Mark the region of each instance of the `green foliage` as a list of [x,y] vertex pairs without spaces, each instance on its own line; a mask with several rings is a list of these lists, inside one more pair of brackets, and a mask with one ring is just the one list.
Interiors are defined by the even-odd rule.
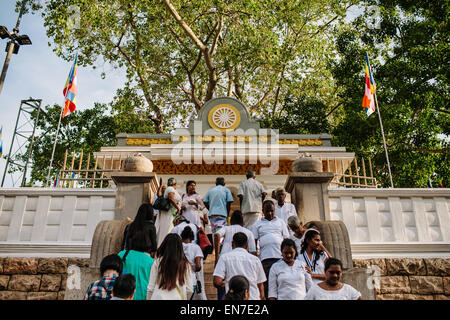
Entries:
[[381,15],[380,28],[371,28],[365,23],[368,18],[367,13],[357,18],[351,27],[340,34],[337,41],[337,45],[341,59],[333,64],[332,70],[338,86],[343,87],[337,98],[344,104],[338,111],[339,120],[332,130],[335,145],[341,145],[361,156],[373,158],[378,180],[385,186],[390,186],[379,121],[376,112],[367,118],[361,104],[364,91],[364,65],[365,53],[368,52],[377,86],[377,96],[383,123],[395,187],[426,187],[427,180],[430,176],[436,188],[440,180],[447,187],[449,183],[449,127],[450,122],[448,80],[449,45],[448,40],[448,7],[441,2],[387,1],[368,2],[368,4],[379,6]]
[[327,107],[322,101],[316,98],[304,97],[296,98],[292,96],[288,96],[285,100],[279,112],[275,115],[265,112],[261,121],[260,122],[263,128],[278,128],[280,134],[317,134],[329,132],[330,126],[326,113]]
[[[174,122],[184,122],[199,110],[204,103],[214,97],[233,96],[248,104],[253,115],[261,115],[267,108],[276,111],[289,92],[295,96],[314,95],[315,91],[334,86],[327,64],[327,59],[335,57],[334,43],[329,35],[335,26],[343,24],[347,6],[357,0],[301,0],[268,0],[264,1],[246,0],[227,1],[207,0],[196,1],[172,0],[104,0],[100,1],[72,0],[47,0],[43,6],[42,11],[48,35],[52,40],[55,52],[64,59],[71,60],[78,51],[80,65],[96,67],[105,61],[126,70],[129,90],[142,101],[135,111],[153,123],[156,132],[166,132],[174,126]],[[322,100],[331,101],[333,91],[324,91]],[[170,3],[183,22],[177,21],[169,8]],[[79,8],[79,17],[68,9],[74,7]],[[78,19],[78,26],[74,27],[73,19]],[[119,99],[123,91],[118,91]]]
[[[116,144],[115,136],[116,134],[114,122],[112,116],[106,115],[107,109],[106,105],[96,103],[92,109],[77,110],[69,115],[62,119],[59,133],[57,141],[51,174],[52,180],[56,174],[56,171],[63,167],[64,156],[66,149],[70,152],[74,151],[78,156],[82,150],[85,156],[99,150],[103,146],[111,146]],[[35,142],[33,146],[31,163],[32,167],[30,184],[36,184],[41,183],[45,184],[47,177],[49,165],[59,118],[61,111],[61,106],[55,105],[53,106],[46,106],[41,112],[37,126]],[[36,114],[32,114],[32,119],[35,119]]]

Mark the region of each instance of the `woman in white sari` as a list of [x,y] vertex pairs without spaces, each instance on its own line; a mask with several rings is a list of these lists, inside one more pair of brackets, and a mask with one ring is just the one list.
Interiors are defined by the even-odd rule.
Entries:
[[164,198],[168,198],[170,202],[170,207],[168,211],[160,210],[158,214],[156,219],[155,224],[158,240],[158,247],[160,246],[166,236],[170,231],[173,227],[173,219],[176,215],[180,214],[181,198],[180,194],[176,190],[177,186],[177,182],[173,177],[168,179],[167,187],[164,192]]

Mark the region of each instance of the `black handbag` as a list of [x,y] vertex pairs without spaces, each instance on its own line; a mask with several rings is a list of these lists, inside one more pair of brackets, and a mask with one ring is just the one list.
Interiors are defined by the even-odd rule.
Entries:
[[162,197],[158,197],[155,202],[153,206],[154,209],[165,211],[168,211],[170,207],[170,200],[167,198]]

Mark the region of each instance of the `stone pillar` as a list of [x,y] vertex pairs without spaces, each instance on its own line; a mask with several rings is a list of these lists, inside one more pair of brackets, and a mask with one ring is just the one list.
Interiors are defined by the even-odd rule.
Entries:
[[299,219],[304,222],[320,220],[321,221],[330,220],[330,216],[328,192],[328,187],[334,176],[334,173],[324,172],[293,172],[289,174],[285,184],[285,190],[291,194],[291,201],[295,205]]
[[310,222],[316,226],[320,233],[324,245],[333,257],[340,259],[343,264],[343,281],[351,285],[361,292],[363,299],[370,300],[375,299],[375,290],[367,286],[368,275],[365,269],[359,268],[353,268],[353,264],[350,241],[345,224],[341,221],[330,221],[330,215],[328,189],[330,183],[334,177],[334,173],[330,172],[322,172],[322,164],[320,160],[306,154],[293,162],[292,171],[288,176],[285,185],[285,190],[291,194],[291,202],[295,205],[299,218],[304,224]]
[[156,193],[158,186],[156,174],[152,172],[118,172],[112,174],[111,178],[112,178],[117,187],[115,207],[115,215],[114,220],[124,220],[128,217],[132,219],[135,217],[138,209],[142,203],[152,203],[154,194]]
[[285,184],[285,190],[291,194],[291,202],[295,205],[299,218],[303,223],[320,220],[321,221],[330,220],[328,191],[328,187],[334,176],[334,173],[328,172],[323,172],[322,163],[319,159],[312,157],[308,154],[304,154],[292,163],[292,172],[289,174]]

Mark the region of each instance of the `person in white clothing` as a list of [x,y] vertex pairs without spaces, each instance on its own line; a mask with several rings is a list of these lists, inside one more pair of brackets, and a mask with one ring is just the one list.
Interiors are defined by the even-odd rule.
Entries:
[[267,193],[265,191],[261,183],[256,180],[255,173],[253,170],[247,170],[246,177],[247,178],[245,181],[241,182],[238,190],[237,195],[240,201],[240,208],[244,218],[244,226],[250,230],[255,222],[261,219],[262,205]]
[[[282,258],[280,247],[283,240],[289,237],[287,227],[284,221],[274,216],[274,204],[271,199],[263,202],[263,211],[264,217],[253,225],[253,233],[255,238],[256,246],[259,242],[260,250],[260,259],[263,266],[266,278],[268,278],[271,266],[281,258]],[[268,293],[268,286],[265,282],[264,287],[266,297]]]
[[226,289],[224,291],[229,291],[229,282],[234,275],[242,275],[246,277],[250,284],[250,295],[249,300],[263,300],[265,299],[263,283],[267,280],[260,260],[255,256],[251,254],[247,251],[248,245],[248,240],[246,234],[239,232],[233,236],[233,250],[221,256],[214,270],[213,277],[213,283],[216,288]]
[[165,238],[157,251],[157,257],[152,266],[150,273],[150,278],[147,290],[147,300],[189,300],[193,294],[194,282],[195,277],[191,265],[185,256],[181,239],[179,235],[170,233]]
[[[287,221],[290,216],[297,216],[297,213],[294,204],[286,202],[285,203],[286,196],[286,192],[284,188],[278,188],[274,191],[276,192],[276,196],[277,202],[275,205],[275,213],[274,213],[276,217],[281,218],[287,225]],[[294,233],[290,232],[291,236]]]
[[301,250],[301,245],[303,242],[303,236],[305,231],[306,231],[303,227],[303,225],[298,216],[290,216],[287,221],[287,224],[291,232],[291,236],[288,238],[291,239],[295,242],[298,254]]
[[298,256],[299,260],[306,264],[306,268],[311,275],[314,283],[318,283],[325,280],[325,264],[327,260],[331,255],[325,248],[322,243],[319,231],[314,229],[308,229],[305,233],[303,242],[302,242],[300,254]]
[[290,239],[284,239],[281,245],[282,259],[272,265],[269,275],[269,300],[303,300],[307,292],[313,284],[311,276],[307,271],[304,264],[297,259],[296,260],[297,250],[294,241]]
[[216,239],[214,240],[215,248],[216,259],[218,260],[219,256],[219,249],[220,237],[224,238],[222,249],[220,251],[220,255],[230,252],[232,249],[232,240],[235,233],[240,232],[245,233],[248,239],[248,251],[253,254],[256,254],[256,249],[254,237],[252,232],[246,228],[243,227],[243,216],[240,210],[235,210],[232,214],[230,221],[230,226],[226,226],[218,230],[218,231],[215,235]]
[[196,279],[196,283],[195,285],[196,289],[192,300],[207,300],[204,283],[203,260],[204,256],[200,246],[192,242],[194,238],[194,233],[190,226],[186,226],[182,232],[181,237],[183,244],[183,249],[186,257],[190,263],[195,273]]
[[338,259],[333,258],[329,258],[325,264],[325,268],[326,280],[314,285],[308,292],[304,300],[362,300],[361,293],[350,285],[340,282],[342,274],[342,262]]
[[170,231],[173,227],[173,219],[175,216],[180,214],[181,207],[181,197],[176,189],[177,185],[175,178],[169,178],[167,185],[168,187],[165,189],[163,197],[168,198],[170,202],[170,206],[168,211],[160,210],[156,218],[155,225],[158,241],[158,248],[166,236]]
[[206,208],[201,197],[196,191],[196,182],[192,180],[188,180],[186,184],[186,194],[183,194],[182,197],[181,207],[183,216],[192,223],[201,228],[203,225],[208,223],[208,219],[207,214],[202,211]]
[[171,230],[170,233],[174,233],[178,234],[181,238],[181,234],[185,227],[188,226],[191,228],[194,233],[194,238],[193,242],[197,244],[197,241],[198,227],[194,224],[181,215],[177,215],[173,221],[174,226]]

